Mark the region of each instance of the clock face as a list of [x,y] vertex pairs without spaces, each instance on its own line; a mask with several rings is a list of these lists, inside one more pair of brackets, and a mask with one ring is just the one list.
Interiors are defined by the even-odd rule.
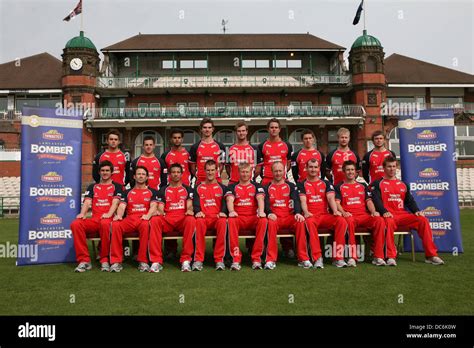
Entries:
[[83,64],[81,59],[79,58],[73,58],[70,62],[70,66],[72,70],[77,70],[81,69]]

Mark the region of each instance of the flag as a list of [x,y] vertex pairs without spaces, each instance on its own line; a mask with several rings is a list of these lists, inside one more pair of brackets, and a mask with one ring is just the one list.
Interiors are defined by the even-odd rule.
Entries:
[[360,19],[363,8],[363,6],[364,0],[362,0],[358,8],[355,16],[353,21],[353,25],[357,25]]
[[68,21],[72,19],[76,16],[82,13],[82,0],[79,0],[79,2],[73,10],[62,20],[67,21]]

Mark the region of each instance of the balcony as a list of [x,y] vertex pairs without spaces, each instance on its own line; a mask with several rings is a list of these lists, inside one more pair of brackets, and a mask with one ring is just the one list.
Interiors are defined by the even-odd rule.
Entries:
[[326,75],[299,75],[295,76],[273,75],[251,76],[240,75],[198,76],[171,76],[149,77],[101,77],[97,79],[97,87],[107,89],[159,89],[182,88],[245,88],[256,87],[260,88],[271,87],[285,88],[300,87],[312,87],[322,85],[336,85],[345,86],[351,83],[351,75],[336,75],[328,74]]
[[329,105],[297,106],[289,105],[285,106],[251,107],[253,106],[232,107],[171,107],[151,108],[147,107],[139,108],[100,108],[95,110],[95,119],[199,119],[205,117],[211,117],[228,119],[237,118],[244,118],[293,117],[303,118],[308,117],[314,118],[315,117],[325,118],[334,117],[361,117],[365,115],[365,109],[360,105]]

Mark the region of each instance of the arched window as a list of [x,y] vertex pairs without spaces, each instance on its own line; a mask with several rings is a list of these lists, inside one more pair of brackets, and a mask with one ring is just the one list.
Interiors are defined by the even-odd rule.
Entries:
[[227,147],[229,147],[235,143],[235,132],[232,130],[226,129],[222,129],[224,130],[220,130],[214,135],[214,139],[219,142],[223,144]]
[[136,158],[141,155],[142,152],[143,138],[147,136],[152,136],[155,138],[156,146],[155,150],[155,154],[158,158],[163,152],[164,144],[163,140],[161,136],[158,132],[152,130],[148,130],[141,133],[137,136],[135,140],[134,153],[134,158]]
[[368,57],[367,61],[366,62],[366,72],[370,73],[374,73],[377,72],[377,62],[375,58],[373,57]]
[[192,145],[197,142],[201,139],[199,134],[195,131],[191,130],[184,130],[184,133],[183,146],[189,151]]
[[394,151],[398,158],[399,158],[400,154],[399,135],[398,131],[398,127],[394,127],[389,134],[389,149],[393,151]]
[[258,144],[263,142],[268,139],[269,135],[267,130],[266,129],[262,129],[253,133],[250,140],[251,144],[253,144],[258,145]]
[[[301,138],[301,135],[303,131],[308,130],[307,128],[299,128],[301,129],[297,129],[290,134],[289,138],[289,142],[293,147],[293,151],[295,152],[301,149],[303,146]],[[315,137],[315,144],[314,146],[316,149],[317,145],[317,140]]]

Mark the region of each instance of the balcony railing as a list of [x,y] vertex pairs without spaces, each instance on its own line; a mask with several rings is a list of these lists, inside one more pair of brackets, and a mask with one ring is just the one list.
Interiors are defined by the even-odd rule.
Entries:
[[275,75],[253,76],[228,75],[212,76],[172,76],[150,77],[101,77],[97,79],[97,87],[101,88],[120,89],[128,89],[141,88],[145,89],[154,88],[202,88],[251,87],[311,87],[317,85],[329,85],[333,84],[340,85],[346,85],[351,83],[351,75],[328,75],[307,75],[289,76]]
[[427,103],[405,102],[387,102],[385,114],[392,116],[406,116],[417,112],[418,111],[430,109],[453,109],[454,114],[460,114],[464,113],[469,114],[474,114],[474,103],[470,102],[458,103]]
[[232,107],[187,107],[183,106],[177,107],[167,107],[155,108],[151,107],[133,108],[102,108],[96,109],[95,118],[104,119],[132,119],[155,118],[195,118],[210,117],[231,118],[254,117],[323,117],[365,116],[365,109],[360,105],[325,105],[303,106],[289,106],[264,106],[254,107],[250,106]]

